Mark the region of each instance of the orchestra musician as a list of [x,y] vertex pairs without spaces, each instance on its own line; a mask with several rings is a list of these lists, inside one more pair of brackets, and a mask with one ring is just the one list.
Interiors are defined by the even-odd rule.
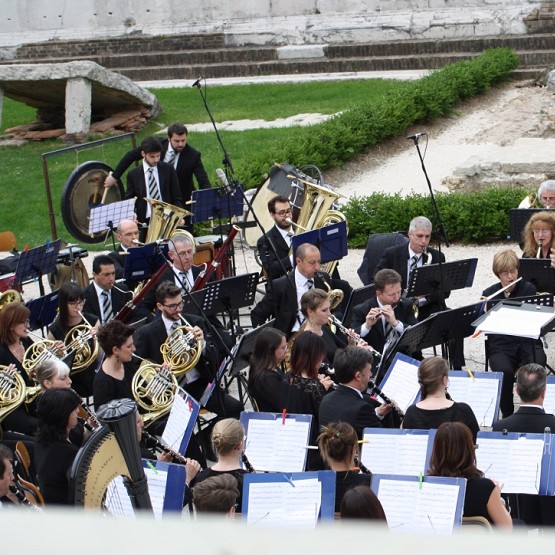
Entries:
[[183,209],[183,196],[180,189],[176,172],[172,165],[160,161],[162,148],[161,143],[155,137],[147,137],[141,141],[140,149],[143,160],[141,165],[129,171],[127,175],[127,188],[125,194],[125,199],[131,199],[136,198],[135,211],[139,222],[146,224],[150,221],[151,213],[151,207],[146,199],[160,200]]
[[268,210],[274,222],[274,226],[257,240],[257,247],[262,265],[268,275],[268,279],[276,279],[293,269],[293,260],[290,254],[294,232],[291,222],[292,211],[289,199],[285,196],[281,195],[277,195],[268,201]]
[[486,518],[491,524],[501,528],[512,529],[512,520],[502,500],[500,487],[490,479],[485,477],[483,472],[476,467],[476,450],[471,431],[463,422],[445,422],[439,426],[435,436],[430,462],[430,468],[428,474],[432,476],[457,477],[467,478],[463,512],[464,517],[480,516]]
[[[139,231],[136,221],[125,219],[120,221],[116,230],[116,237],[120,244],[117,250],[111,252],[107,255],[113,260],[116,272],[116,280],[122,280],[124,276],[124,270],[126,263],[126,259],[129,249],[138,247]],[[139,284],[135,281],[125,281],[125,283],[131,291]]]
[[[263,299],[251,310],[251,320],[254,327],[258,327],[272,317],[276,317],[275,327],[280,330],[288,336],[299,329],[305,319],[300,310],[300,300],[303,294],[313,288],[326,289],[325,283],[330,283],[329,276],[320,272],[320,252],[318,248],[305,242],[296,249],[296,265],[295,270],[286,275],[272,281],[271,285]],[[337,308],[340,313],[342,307]]]
[[[59,307],[58,314],[54,320],[48,327],[47,339],[63,341],[66,336],[71,330],[77,326],[87,326],[91,327],[91,334],[96,335],[100,322],[98,318],[95,314],[82,312],[85,302],[85,295],[83,290],[76,283],[68,282],[61,286],[59,290]],[[97,365],[97,357],[90,363],[88,367],[81,370],[72,376],[73,386],[77,393],[83,397],[88,397],[92,395],[92,387]],[[92,338],[88,340],[92,348]]]
[[[487,349],[489,366],[494,371],[503,373],[500,401],[500,408],[504,418],[514,413],[513,390],[515,372],[521,365],[533,362],[543,365],[546,363],[546,357],[541,340],[522,338],[500,334],[487,334]],[[493,259],[492,270],[500,282],[485,289],[482,294],[482,299],[489,297],[498,291],[514,282],[518,277],[520,262],[514,250],[506,249],[496,253]],[[510,299],[536,295],[536,285],[521,280],[504,291],[502,298]]]
[[[5,445],[0,443],[0,510],[2,507],[3,503],[2,499],[6,498],[10,493],[10,486],[14,479],[13,466],[12,468],[13,452]],[[13,503],[12,499],[8,499],[10,503]]]
[[523,199],[518,208],[540,208],[551,209],[555,208],[555,180],[546,180],[541,183],[537,193],[532,193]]
[[555,215],[550,211],[541,211],[533,214],[524,228],[522,235],[524,243],[522,258],[549,258],[551,249],[555,244]]
[[461,402],[455,402],[447,397],[448,377],[449,367],[447,362],[439,356],[423,359],[418,369],[418,381],[420,386],[421,400],[408,408],[401,426],[405,429],[436,429],[444,422],[461,421],[470,429],[475,440],[480,427],[471,408],[468,404]]
[[[412,302],[408,299],[402,298],[401,277],[395,270],[387,269],[382,269],[374,275],[375,296],[354,308],[352,324],[354,331],[378,352],[383,353],[386,342],[392,333],[401,334],[406,326],[415,325],[417,321],[414,315]],[[413,358],[422,358],[418,353],[413,353]]]
[[363,431],[366,427],[381,428],[383,419],[391,410],[391,405],[377,403],[366,393],[372,373],[373,356],[370,350],[359,347],[349,346],[336,352],[334,363],[335,376],[338,384],[336,389],[324,397],[320,406],[319,415],[319,422],[321,426],[327,426],[332,422],[348,422],[355,430],[359,439],[362,439]]
[[327,426],[323,426],[317,440],[320,452],[327,468],[336,472],[335,503],[335,512],[339,512],[342,500],[346,492],[354,486],[364,485],[370,489],[372,474],[360,473],[359,469],[355,469],[356,461],[359,451],[357,433],[348,422],[330,422]]
[[249,384],[249,392],[255,401],[259,411],[277,413],[283,409],[282,391],[285,375],[281,367],[287,351],[287,341],[284,333],[277,329],[268,327],[263,329],[258,333],[250,359],[250,364],[248,376]]
[[370,488],[365,485],[360,485],[352,488],[346,491],[343,497],[340,508],[340,516],[342,520],[347,519],[381,521],[387,525],[387,519],[381,503],[376,495]]
[[193,503],[195,510],[195,515],[206,513],[210,515],[218,514],[224,514],[226,518],[233,518],[235,513],[236,504],[237,499],[241,494],[235,477],[229,474],[221,474],[223,475],[210,477],[196,485],[193,491]]

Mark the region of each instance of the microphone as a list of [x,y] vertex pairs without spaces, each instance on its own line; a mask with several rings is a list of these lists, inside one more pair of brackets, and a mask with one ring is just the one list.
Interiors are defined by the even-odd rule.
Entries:
[[422,136],[427,136],[427,133],[425,132],[420,132],[422,133],[417,133],[413,135],[406,137],[407,140],[417,140]]
[[221,168],[217,168],[216,173],[217,177],[220,182],[222,191],[227,193],[231,193],[231,188],[227,177],[225,173]]
[[200,82],[204,79],[201,75],[193,84],[192,87],[200,87]]

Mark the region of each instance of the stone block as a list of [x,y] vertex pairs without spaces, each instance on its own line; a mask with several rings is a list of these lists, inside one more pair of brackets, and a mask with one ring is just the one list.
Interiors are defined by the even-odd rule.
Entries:
[[88,133],[91,120],[91,104],[92,92],[91,82],[83,78],[80,77],[68,79],[66,83],[65,106],[65,124],[66,132],[70,134],[79,133]]

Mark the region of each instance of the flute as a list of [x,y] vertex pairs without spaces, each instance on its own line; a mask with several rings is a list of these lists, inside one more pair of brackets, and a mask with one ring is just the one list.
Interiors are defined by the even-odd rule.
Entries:
[[368,385],[371,392],[382,398],[385,403],[392,406],[393,408],[398,414],[400,418],[404,418],[404,412],[398,407],[396,403],[383,393],[383,391],[371,380],[369,380]]
[[142,438],[147,448],[151,448],[167,454],[171,455],[174,460],[180,463],[185,465],[188,459],[182,455],[178,452],[172,449],[154,436],[147,432],[148,431],[142,430]]

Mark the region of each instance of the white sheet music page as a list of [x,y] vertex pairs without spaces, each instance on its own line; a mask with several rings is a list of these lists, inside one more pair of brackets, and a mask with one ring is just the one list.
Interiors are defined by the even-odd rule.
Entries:
[[320,511],[321,499],[321,482],[317,479],[308,479],[306,480],[292,480],[292,482],[271,482],[251,483],[249,489],[249,496],[247,520],[247,525],[258,526],[268,526],[293,528],[314,528]]
[[194,409],[194,401],[187,395],[185,391],[179,388],[179,392],[175,396],[167,422],[162,435],[162,441],[168,446],[177,451],[178,451],[193,413]]
[[477,326],[476,331],[480,331],[486,334],[501,334],[538,339],[540,335],[542,326],[548,323],[553,317],[553,313],[549,312],[526,310],[520,310],[516,308],[503,307],[498,310],[490,311],[482,323]]
[[373,473],[418,476],[425,471],[426,454],[428,445],[428,434],[401,434],[395,433],[387,434],[379,433],[375,434],[365,433],[363,439],[369,443],[362,444],[362,463]]
[[395,401],[404,413],[410,405],[412,405],[419,391],[418,376],[418,367],[403,360],[397,360],[392,368],[387,380],[382,383],[380,388],[386,396]]
[[449,378],[448,390],[450,395],[454,401],[467,403],[472,409],[480,426],[485,427],[492,427],[494,417],[497,412],[497,403],[499,383],[496,379],[480,379],[477,375],[476,378],[453,376],[450,373]]
[[[555,414],[555,383],[549,383],[548,381],[546,388],[546,394],[543,405],[544,410],[548,414]],[[555,430],[552,430],[552,433],[555,433]]]
[[541,475],[541,462],[544,446],[544,441],[539,439],[528,439],[522,436],[516,440],[510,440],[483,438],[478,437],[477,442],[478,447],[476,451],[478,468],[489,478],[504,484],[502,493],[521,493],[538,494]]
[[249,460],[255,469],[263,471],[292,472],[303,472],[306,458],[306,448],[309,439],[310,421],[299,421],[293,418],[287,418],[284,423],[281,418],[273,420],[254,419],[249,419],[247,441],[245,452]]
[[420,483],[386,479],[382,478],[379,483],[378,496],[386,515],[389,529],[402,532],[424,532],[438,534],[452,534],[455,523],[457,503],[459,492],[459,486],[424,482]]

